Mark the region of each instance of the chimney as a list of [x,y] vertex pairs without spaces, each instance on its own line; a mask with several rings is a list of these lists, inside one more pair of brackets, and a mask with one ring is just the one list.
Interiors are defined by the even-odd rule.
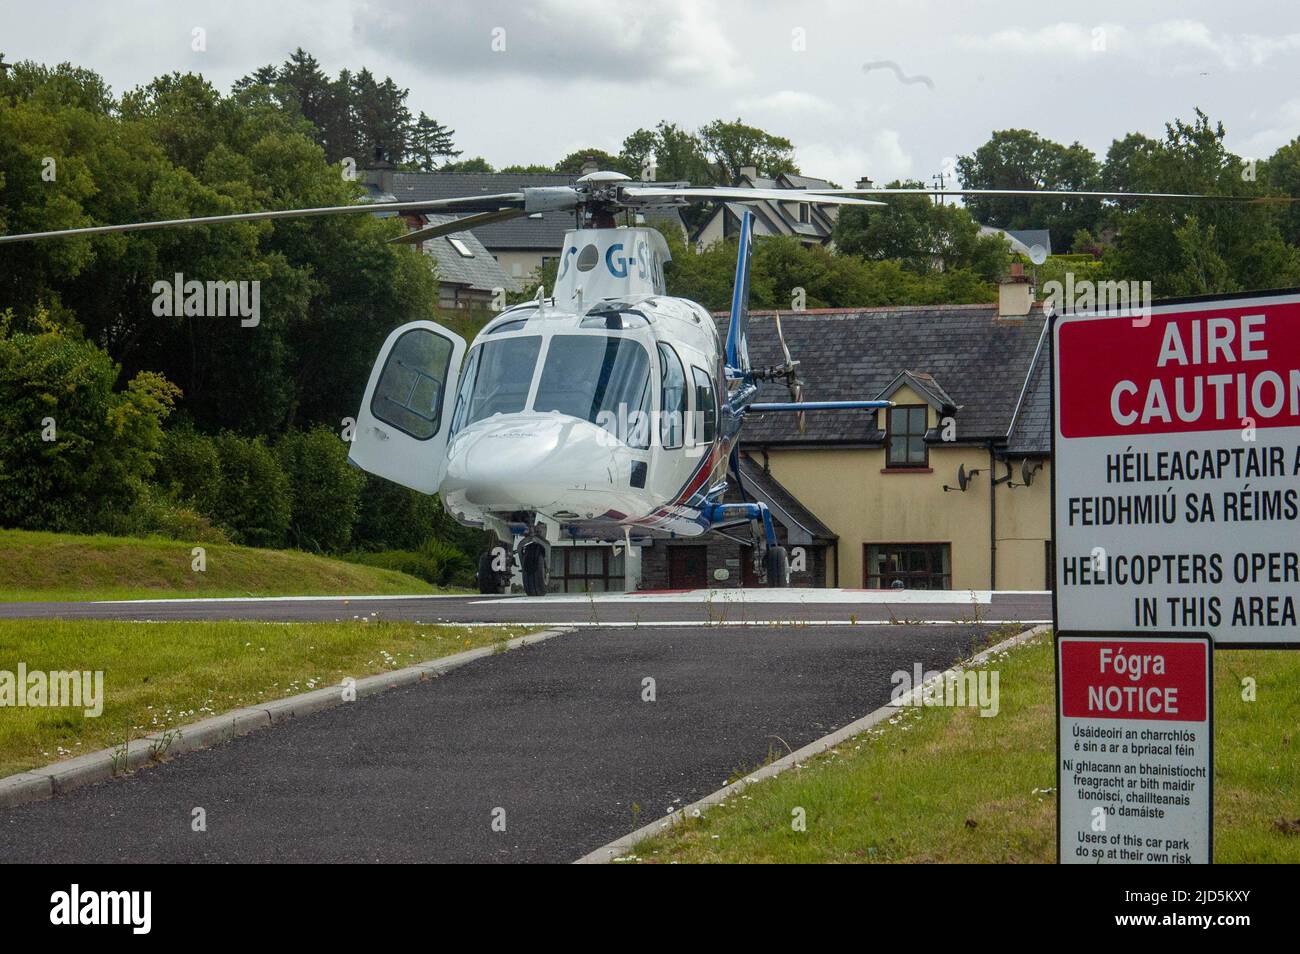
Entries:
[[870,177],[865,175],[856,181],[855,186],[858,189],[866,190],[874,188],[873,182]]
[[585,159],[581,168],[581,175],[587,175],[600,171],[599,166],[594,157],[588,155]]
[[1024,275],[1023,263],[1013,262],[1010,269],[1010,273],[999,285],[999,318],[1010,319],[1021,319],[1028,315],[1033,303],[1033,290],[1030,278]]
[[757,178],[757,166],[742,166],[739,171],[740,177],[749,179],[752,181]]

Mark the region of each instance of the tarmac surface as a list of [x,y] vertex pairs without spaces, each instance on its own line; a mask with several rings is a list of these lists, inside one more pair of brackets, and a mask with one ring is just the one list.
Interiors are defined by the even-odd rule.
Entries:
[[[485,622],[549,622],[563,616],[587,624],[548,641],[480,659],[442,676],[299,718],[48,800],[0,810],[0,862],[569,862],[722,786],[740,775],[846,725],[889,701],[896,670],[942,669],[982,648],[1000,627],[981,622],[850,625],[848,619],[924,619],[972,611],[961,602],[871,603],[855,598],[804,600],[766,590],[776,601],[719,602],[708,610],[695,598],[516,601],[475,597],[228,602],[50,605],[38,614],[135,619],[345,619],[375,612],[391,618]],[[980,618],[1049,618],[1045,594],[977,600]],[[699,625],[720,607],[737,623],[740,614],[797,620],[798,625]],[[192,831],[195,808],[204,809],[207,831]],[[592,607],[599,618],[620,617],[623,626],[592,621]],[[654,701],[646,701],[647,678],[653,680]]]

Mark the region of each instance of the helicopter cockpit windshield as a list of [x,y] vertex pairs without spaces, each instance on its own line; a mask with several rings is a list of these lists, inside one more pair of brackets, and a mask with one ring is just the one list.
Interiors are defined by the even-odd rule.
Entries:
[[529,408],[528,393],[541,350],[542,337],[532,335],[483,340],[471,350],[463,370],[451,428],[453,433],[494,415],[520,413],[527,409],[542,413],[556,412],[602,426],[631,447],[644,448],[649,445],[650,357],[644,345],[629,336],[589,334],[553,334],[548,343],[535,398]]
[[614,425],[618,437],[633,447],[648,447],[648,424],[646,420],[650,395],[650,361],[645,347],[633,338],[588,334],[584,335],[556,335],[551,339],[533,407],[538,412],[555,411],[609,428]]
[[472,423],[500,414],[520,413],[525,407],[533,373],[541,346],[541,335],[487,340],[473,348],[464,366],[451,429],[453,434]]

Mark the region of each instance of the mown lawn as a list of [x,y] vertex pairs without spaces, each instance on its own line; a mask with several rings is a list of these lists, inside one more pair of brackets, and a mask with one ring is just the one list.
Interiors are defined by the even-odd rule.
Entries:
[[[747,788],[724,804],[637,846],[631,859],[647,862],[859,862],[1042,863],[1055,861],[1055,742],[1052,643],[1042,637],[989,663],[1000,672],[1001,712],[994,718],[980,718],[976,709],[910,708],[891,720],[796,769]],[[1300,863],[1300,651],[1222,651],[1215,653],[1215,861]],[[1242,679],[1256,680],[1257,701],[1243,701]],[[795,831],[791,821],[798,807],[806,814],[806,832]]]
[[278,551],[223,544],[204,544],[205,570],[195,571],[191,544],[164,539],[73,535],[0,529],[0,601],[120,599],[178,597],[268,596],[353,594],[360,595],[426,594],[448,592],[407,574],[336,560],[296,551]]
[[86,717],[80,708],[0,707],[0,777],[103,748],[232,709],[340,683],[345,676],[360,677],[473,648],[497,644],[529,631],[527,627],[452,627],[388,621],[325,623],[190,622],[158,623],[46,620],[0,620],[0,670],[15,672],[20,661],[31,671],[103,671],[104,706],[99,717]]

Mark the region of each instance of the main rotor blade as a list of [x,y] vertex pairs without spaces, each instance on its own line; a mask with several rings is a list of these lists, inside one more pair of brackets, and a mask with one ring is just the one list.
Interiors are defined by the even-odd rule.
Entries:
[[0,236],[0,244],[41,239],[138,231],[187,226],[220,224],[236,222],[289,219],[346,214],[372,214],[385,212],[443,210],[454,212],[495,211],[506,205],[524,204],[524,193],[517,192],[503,194],[430,200],[361,203],[352,205],[303,209],[280,210],[87,227],[52,231]]
[[413,244],[437,237],[468,230],[487,223],[509,220],[530,215],[526,209],[518,208],[503,208],[494,211],[481,213],[425,227],[388,240],[389,244]]
[[1154,193],[1141,193],[1106,191],[1043,190],[1023,189],[945,189],[907,188],[873,188],[869,189],[813,189],[807,190],[821,194],[851,196],[892,195],[1017,197],[1022,198],[1085,198],[1127,200],[1169,200],[1182,201],[1193,200],[1239,202],[1250,204],[1289,203],[1298,201],[1291,197],[1265,196],[1220,196],[1205,194]]
[[798,189],[755,189],[735,187],[663,188],[655,187],[629,186],[621,189],[621,195],[627,198],[641,199],[680,198],[696,200],[701,199],[717,199],[745,203],[773,201],[796,202],[807,202],[820,205],[883,205],[887,204],[848,196],[835,190],[821,191]]

